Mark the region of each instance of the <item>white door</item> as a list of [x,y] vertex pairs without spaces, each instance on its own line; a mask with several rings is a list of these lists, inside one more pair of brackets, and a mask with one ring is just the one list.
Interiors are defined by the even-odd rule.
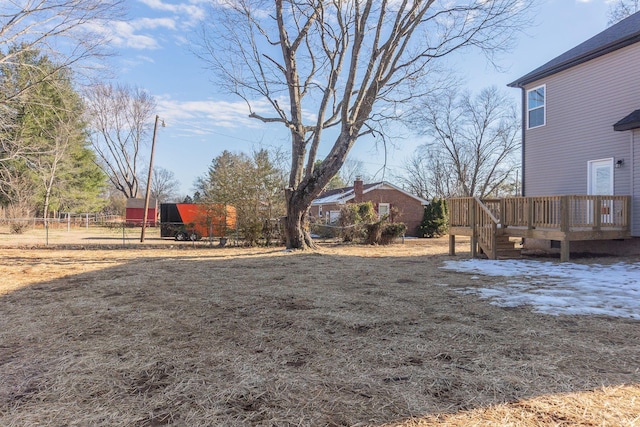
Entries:
[[[614,185],[614,171],[613,158],[606,159],[591,161],[589,162],[588,179],[588,195],[613,195]],[[612,219],[613,209],[613,201],[611,200],[602,199],[601,218],[602,223],[610,223]]]

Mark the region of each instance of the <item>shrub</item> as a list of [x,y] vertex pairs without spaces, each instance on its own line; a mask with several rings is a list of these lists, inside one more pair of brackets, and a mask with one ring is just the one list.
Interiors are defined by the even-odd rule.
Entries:
[[353,204],[347,204],[341,209],[339,223],[341,227],[341,236],[344,242],[349,242],[360,239],[365,238],[365,232],[364,225],[373,222],[376,215],[372,202],[363,202],[365,203]]
[[13,234],[22,234],[30,228],[30,223],[27,221],[17,220],[13,220],[9,222],[10,228],[10,233]]
[[28,209],[20,205],[9,205],[6,210],[7,215],[10,219],[9,224],[10,234],[22,234],[31,228],[32,222],[26,219],[32,217],[32,212]]
[[419,226],[420,234],[424,237],[432,238],[441,236],[447,233],[448,229],[448,209],[445,199],[434,199],[429,205],[425,206],[423,218],[421,225]]
[[371,224],[367,224],[366,229],[366,236],[365,243],[372,245],[387,245],[392,243],[394,239],[403,236],[406,230],[406,225],[403,223],[389,223],[387,218],[384,218],[379,221]]
[[245,246],[256,246],[260,237],[262,236],[263,227],[263,223],[259,221],[255,220],[251,221],[245,221],[238,227],[240,232],[244,238],[244,242]]
[[383,226],[381,236],[381,240],[380,244],[385,245],[392,244],[393,240],[404,235],[407,227],[404,223],[388,223]]

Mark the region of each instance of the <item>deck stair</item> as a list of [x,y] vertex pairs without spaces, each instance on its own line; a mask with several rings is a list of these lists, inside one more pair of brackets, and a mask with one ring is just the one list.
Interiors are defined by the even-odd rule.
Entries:
[[522,255],[522,251],[520,248],[516,248],[516,242],[512,240],[506,235],[497,235],[496,238],[496,253],[498,259],[505,259],[520,258]]
[[[495,239],[495,259],[507,259],[522,258],[522,248],[516,248],[516,242],[510,239],[510,237],[506,235],[502,235],[498,234]],[[478,244],[480,245],[479,252],[485,258],[490,258],[489,254],[492,249],[485,250],[482,244]]]

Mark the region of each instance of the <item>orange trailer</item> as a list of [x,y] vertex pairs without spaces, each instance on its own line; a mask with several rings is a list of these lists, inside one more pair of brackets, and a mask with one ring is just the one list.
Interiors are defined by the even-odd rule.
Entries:
[[236,229],[236,210],[233,206],[221,204],[206,204],[169,203],[160,205],[161,237],[171,237],[177,240],[198,240],[204,237],[223,237],[227,235],[229,231]]

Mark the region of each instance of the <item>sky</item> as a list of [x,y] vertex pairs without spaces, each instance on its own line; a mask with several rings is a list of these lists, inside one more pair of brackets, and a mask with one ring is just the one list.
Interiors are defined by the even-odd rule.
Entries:
[[[443,269],[475,274],[471,277],[479,282],[477,286],[466,288],[456,288],[458,292],[476,295],[483,299],[487,299],[493,304],[504,307],[529,306],[536,312],[553,315],[603,315],[634,319],[640,319],[640,263],[619,263],[611,265],[546,262],[531,260],[502,260],[498,261],[472,259],[459,261],[446,261]],[[504,282],[494,285],[484,285],[482,276],[504,277]],[[443,282],[441,286],[450,286]]]
[[[154,165],[172,171],[179,182],[182,195],[193,194],[195,180],[205,174],[212,160],[225,150],[248,153],[257,148],[288,147],[287,133],[279,124],[264,124],[255,119],[250,119],[244,102],[220,91],[203,62],[192,53],[199,23],[206,18],[207,0],[127,0],[128,19],[111,24],[115,54],[110,63],[114,71],[113,82],[143,88],[157,99],[157,113],[166,124],[157,134]],[[473,93],[492,85],[502,88],[520,105],[520,90],[505,87],[511,82],[606,28],[608,0],[540,0],[533,17],[534,23],[517,38],[514,49],[498,58],[499,71],[490,65],[482,56],[468,51],[451,59],[448,65],[454,67],[464,79],[466,87]],[[370,139],[357,142],[349,157],[362,163],[367,172],[375,181],[384,180],[392,182],[394,175],[401,174],[403,164],[421,142],[420,138],[399,130],[396,146],[385,152]]]

